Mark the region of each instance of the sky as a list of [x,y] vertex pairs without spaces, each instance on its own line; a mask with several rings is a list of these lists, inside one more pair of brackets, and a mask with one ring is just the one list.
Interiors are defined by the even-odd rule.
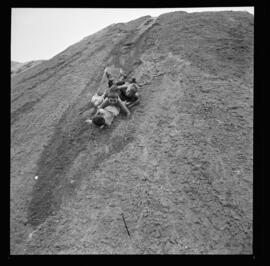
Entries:
[[195,12],[208,11],[220,11],[224,10],[243,11],[247,11],[254,15],[254,7],[219,7],[217,8],[129,8],[40,8],[12,8],[11,25],[11,60],[18,62],[25,62],[33,60],[47,60],[56,55],[75,43],[92,34],[114,23],[126,22],[148,15],[155,17],[165,13],[177,11]]

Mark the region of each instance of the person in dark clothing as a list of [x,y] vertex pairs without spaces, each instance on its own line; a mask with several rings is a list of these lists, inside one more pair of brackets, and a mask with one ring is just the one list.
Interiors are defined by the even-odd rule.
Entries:
[[139,103],[141,98],[139,94],[138,93],[138,86],[136,83],[136,79],[134,78],[132,78],[129,84],[127,82],[123,85],[118,87],[120,90],[120,94],[119,96],[121,100],[125,103],[128,108],[130,108]]
[[114,83],[114,81],[111,77],[108,81],[108,85],[109,89]]

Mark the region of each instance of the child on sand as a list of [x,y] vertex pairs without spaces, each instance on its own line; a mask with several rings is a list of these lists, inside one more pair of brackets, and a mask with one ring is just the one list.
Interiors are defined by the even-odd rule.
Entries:
[[121,109],[128,117],[131,114],[125,105],[119,98],[118,100],[118,104],[114,105],[110,105],[99,107],[96,113],[93,117],[94,118],[86,120],[86,122],[92,124],[92,123],[100,127],[109,126],[111,125],[115,117],[119,115]]
[[127,107],[130,108],[139,103],[141,98],[139,94],[138,93],[138,86],[135,78],[132,78],[129,84],[127,81],[124,85],[118,87],[120,90],[120,96],[119,94],[120,99],[124,102]]

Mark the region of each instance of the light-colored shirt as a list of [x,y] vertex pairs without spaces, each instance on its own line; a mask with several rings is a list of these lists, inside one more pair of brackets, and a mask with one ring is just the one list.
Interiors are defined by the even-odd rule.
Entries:
[[111,124],[115,116],[116,117],[120,112],[120,108],[116,106],[110,106],[112,105],[106,107],[103,109],[104,108],[100,108],[98,111],[98,113],[103,114],[104,120],[105,118],[105,122],[107,125],[111,125]]
[[113,113],[114,116],[117,116],[120,112],[120,108],[116,106],[108,105],[110,106],[105,107],[104,109],[112,113]]
[[94,94],[91,100],[92,103],[96,106],[97,106],[102,103],[104,98],[102,94],[102,96],[100,96],[96,94]]

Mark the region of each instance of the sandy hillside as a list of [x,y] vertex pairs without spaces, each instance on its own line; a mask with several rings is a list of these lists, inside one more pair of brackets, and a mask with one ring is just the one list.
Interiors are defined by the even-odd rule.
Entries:
[[[253,114],[253,16],[246,12],[213,12],[195,13],[175,12],[162,15],[157,18],[144,17],[128,23],[114,24],[78,42],[53,58],[12,77],[11,84],[11,175],[10,232],[11,254],[200,254],[252,254]],[[143,102],[132,110],[131,119],[120,115],[110,129],[101,130],[85,123],[90,98],[96,90],[106,88],[106,80],[102,78],[105,65],[109,67],[116,76],[120,66],[136,78],[141,85],[140,92]],[[126,231],[123,216],[130,234],[130,238]]]
[[13,78],[15,74],[16,75],[25,71],[30,68],[35,66],[45,61],[46,60],[33,60],[35,61],[31,61],[23,63],[12,61],[11,62],[11,75]]

